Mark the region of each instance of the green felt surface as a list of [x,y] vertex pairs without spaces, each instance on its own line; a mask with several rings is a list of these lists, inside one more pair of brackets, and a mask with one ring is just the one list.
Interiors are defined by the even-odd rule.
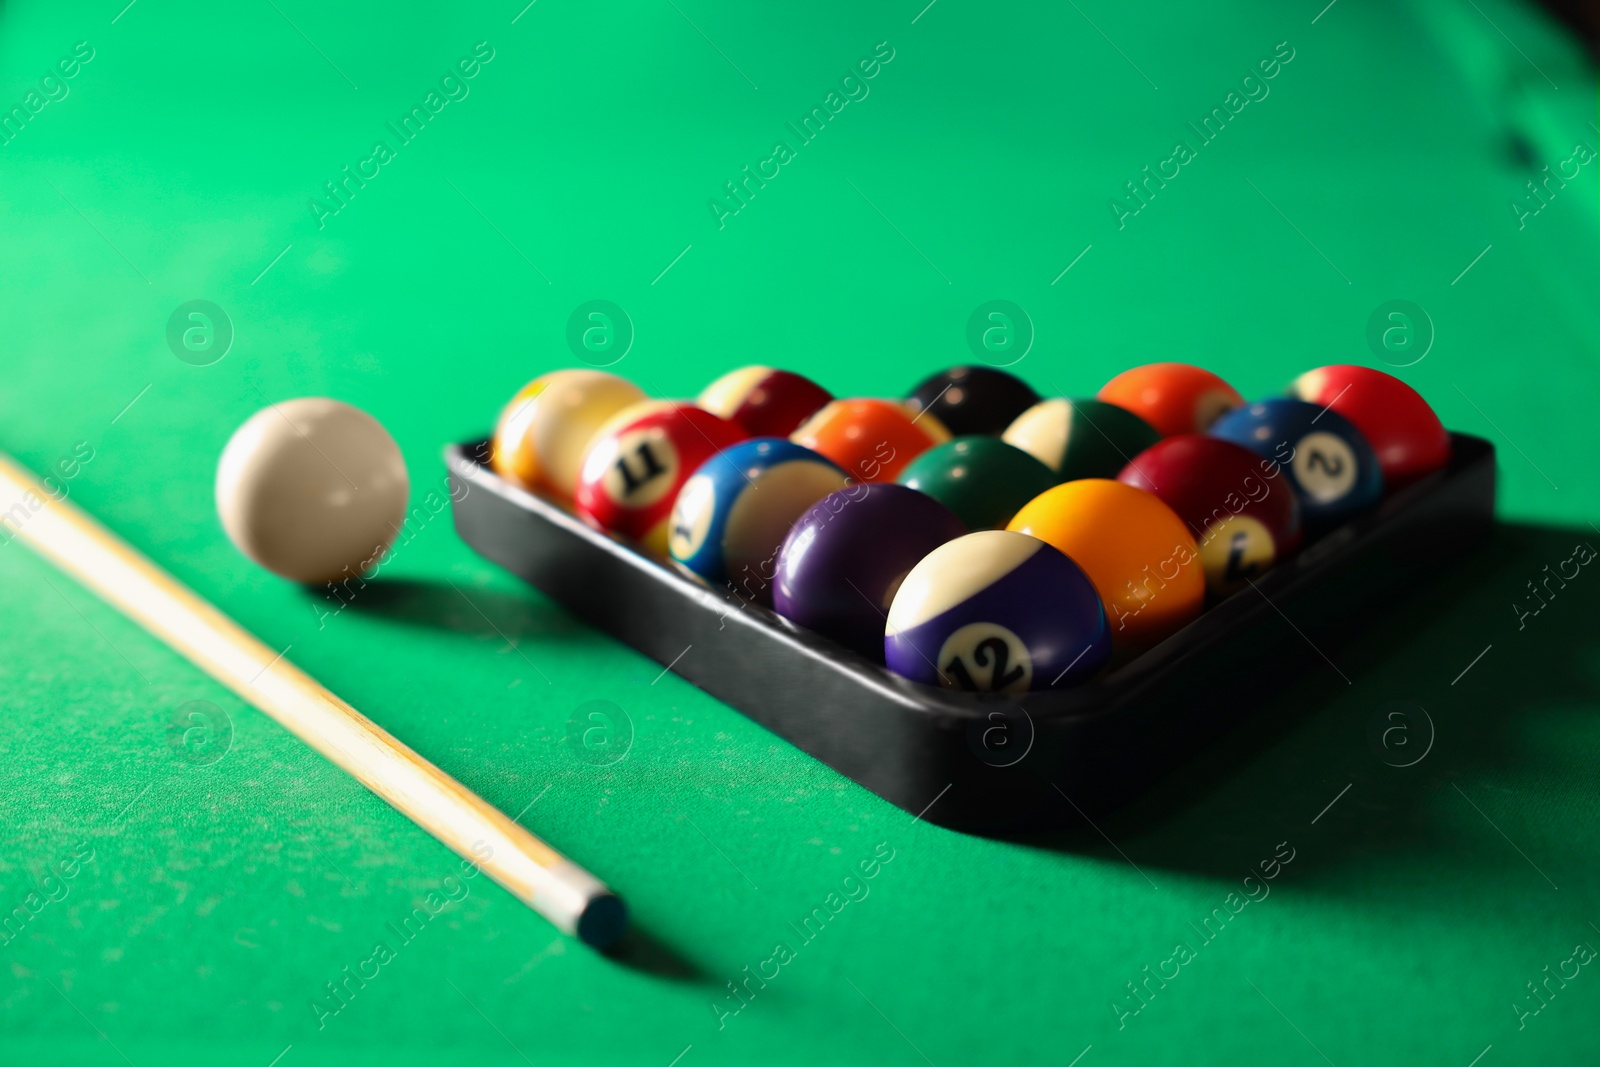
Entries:
[[[0,546],[0,909],[25,911],[0,946],[0,1062],[21,1064],[768,1063],[1434,1063],[1592,1062],[1600,975],[1590,966],[1536,1002],[1527,987],[1600,938],[1596,590],[1588,569],[1520,625],[1514,605],[1581,540],[1599,541],[1597,169],[1593,70],[1540,12],[1503,1],[1115,5],[637,3],[229,4],[110,2],[0,6],[0,101],[9,111],[81,40],[94,56],[0,148],[0,446],[39,471],[79,452],[70,497],[444,769],[594,869],[627,897],[645,940],[617,959],[589,953],[482,878],[404,943],[394,926],[459,868],[450,851],[18,544]],[[1488,436],[1500,448],[1502,532],[1455,583],[1394,593],[1289,692],[1236,691],[1261,711],[1133,810],[1062,841],[990,842],[916,822],[635,653],[588,629],[469,551],[425,501],[444,484],[440,446],[479,434],[525,378],[578,361],[564,340],[571,310],[595,298],[626,308],[637,337],[618,369],[658,395],[691,395],[716,373],[752,361],[799,369],[841,393],[893,395],[968,352],[967,317],[994,298],[1024,307],[1037,338],[1016,369],[1043,393],[1089,393],[1118,369],[1156,358],[1199,362],[1256,396],[1325,361],[1385,365],[1364,340],[1369,314],[1391,298],[1425,307],[1438,335],[1425,359],[1400,371],[1455,429]],[[411,465],[418,519],[379,578],[342,611],[245,563],[225,540],[211,505],[215,460],[232,429],[267,401],[320,393],[359,404],[391,428]],[[167,348],[168,315],[193,298],[221,305],[237,333],[225,359],[194,367]],[[631,722],[631,749],[608,765],[567,743],[567,717],[588,700],[611,700]],[[387,129],[481,41],[494,56],[408,145]],[[1425,757],[1405,769],[1370,733],[1394,700],[1426,707],[1437,734]],[[809,144],[789,129],[880,44],[894,56]],[[1210,144],[1190,130],[1281,45],[1294,56]],[[1109,201],[1182,139],[1195,156],[1121,229]],[[707,202],[781,140],[794,156],[721,228]],[[307,202],[381,139],[394,156],[322,225]],[[1295,858],[1211,940],[1199,928],[1283,842]],[[893,857],[811,942],[795,925],[877,852]],[[382,940],[393,957],[334,1014],[313,1005]],[[782,944],[794,954],[735,1016],[727,988]],[[1581,172],[1520,219],[1512,205],[1544,165]],[[213,731],[174,740],[168,724],[190,700],[214,704]],[[1145,966],[1176,976],[1132,1014]]]

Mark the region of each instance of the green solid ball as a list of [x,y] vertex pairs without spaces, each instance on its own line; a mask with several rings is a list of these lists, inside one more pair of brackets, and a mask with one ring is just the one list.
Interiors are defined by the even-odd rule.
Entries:
[[1002,436],[1004,441],[1026,452],[1051,469],[1059,482],[1088,478],[1114,478],[1139,453],[1161,441],[1161,434],[1142,418],[1117,405],[1099,400],[1055,398],[1039,402],[1014,420]]
[[1023,505],[1060,482],[1060,478],[1031,455],[992,436],[957,437],[920,455],[900,473],[899,483],[930,496],[947,507],[972,531],[1003,528]]

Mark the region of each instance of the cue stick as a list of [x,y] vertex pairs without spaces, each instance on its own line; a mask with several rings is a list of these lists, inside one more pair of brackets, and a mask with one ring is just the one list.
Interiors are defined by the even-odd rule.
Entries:
[[289,662],[77,507],[53,496],[28,472],[0,452],[0,529],[19,539],[301,739],[561,929],[601,949],[614,942],[627,926],[625,905],[602,882],[464,787]]

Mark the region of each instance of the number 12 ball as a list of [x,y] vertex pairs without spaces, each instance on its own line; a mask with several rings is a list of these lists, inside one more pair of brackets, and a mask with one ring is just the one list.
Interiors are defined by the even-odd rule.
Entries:
[[1075,563],[1057,549],[1031,536],[999,529],[968,534],[933,550],[906,576],[890,607],[884,642],[888,668],[912,680],[964,691],[1016,693],[1076,685],[1093,676],[1110,658],[1112,645],[1104,609],[1092,583]]
[[689,403],[646,401],[620,413],[597,434],[585,457],[574,500],[578,514],[600,529],[632,539],[648,551],[664,557],[668,551],[669,519],[677,494],[689,477],[712,455],[743,440],[747,436],[741,428]]
[[1271,399],[1224,414],[1211,428],[1211,435],[1246,447],[1259,456],[1280,465],[1297,492],[1308,532],[1322,532],[1377,504],[1383,493],[1382,474],[1377,456],[1362,434],[1337,412],[1295,399]]

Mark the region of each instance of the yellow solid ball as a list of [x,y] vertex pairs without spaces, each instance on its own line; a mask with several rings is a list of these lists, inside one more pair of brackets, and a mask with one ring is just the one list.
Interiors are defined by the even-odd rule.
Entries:
[[1058,485],[1030,501],[1014,517],[1006,529],[1035,536],[1067,554],[1085,571],[1104,604],[1114,646],[1120,649],[1142,649],[1156,644],[1198,616],[1204,605],[1205,583],[1199,548],[1183,521],[1159,497],[1140,489],[1107,479],[1081,479]]
[[502,412],[495,431],[490,461],[492,469],[519,486],[566,501],[573,497],[584,454],[601,427],[620,411],[646,398],[642,389],[625,379],[597,370],[569,369],[546,373],[532,380],[515,395]]

